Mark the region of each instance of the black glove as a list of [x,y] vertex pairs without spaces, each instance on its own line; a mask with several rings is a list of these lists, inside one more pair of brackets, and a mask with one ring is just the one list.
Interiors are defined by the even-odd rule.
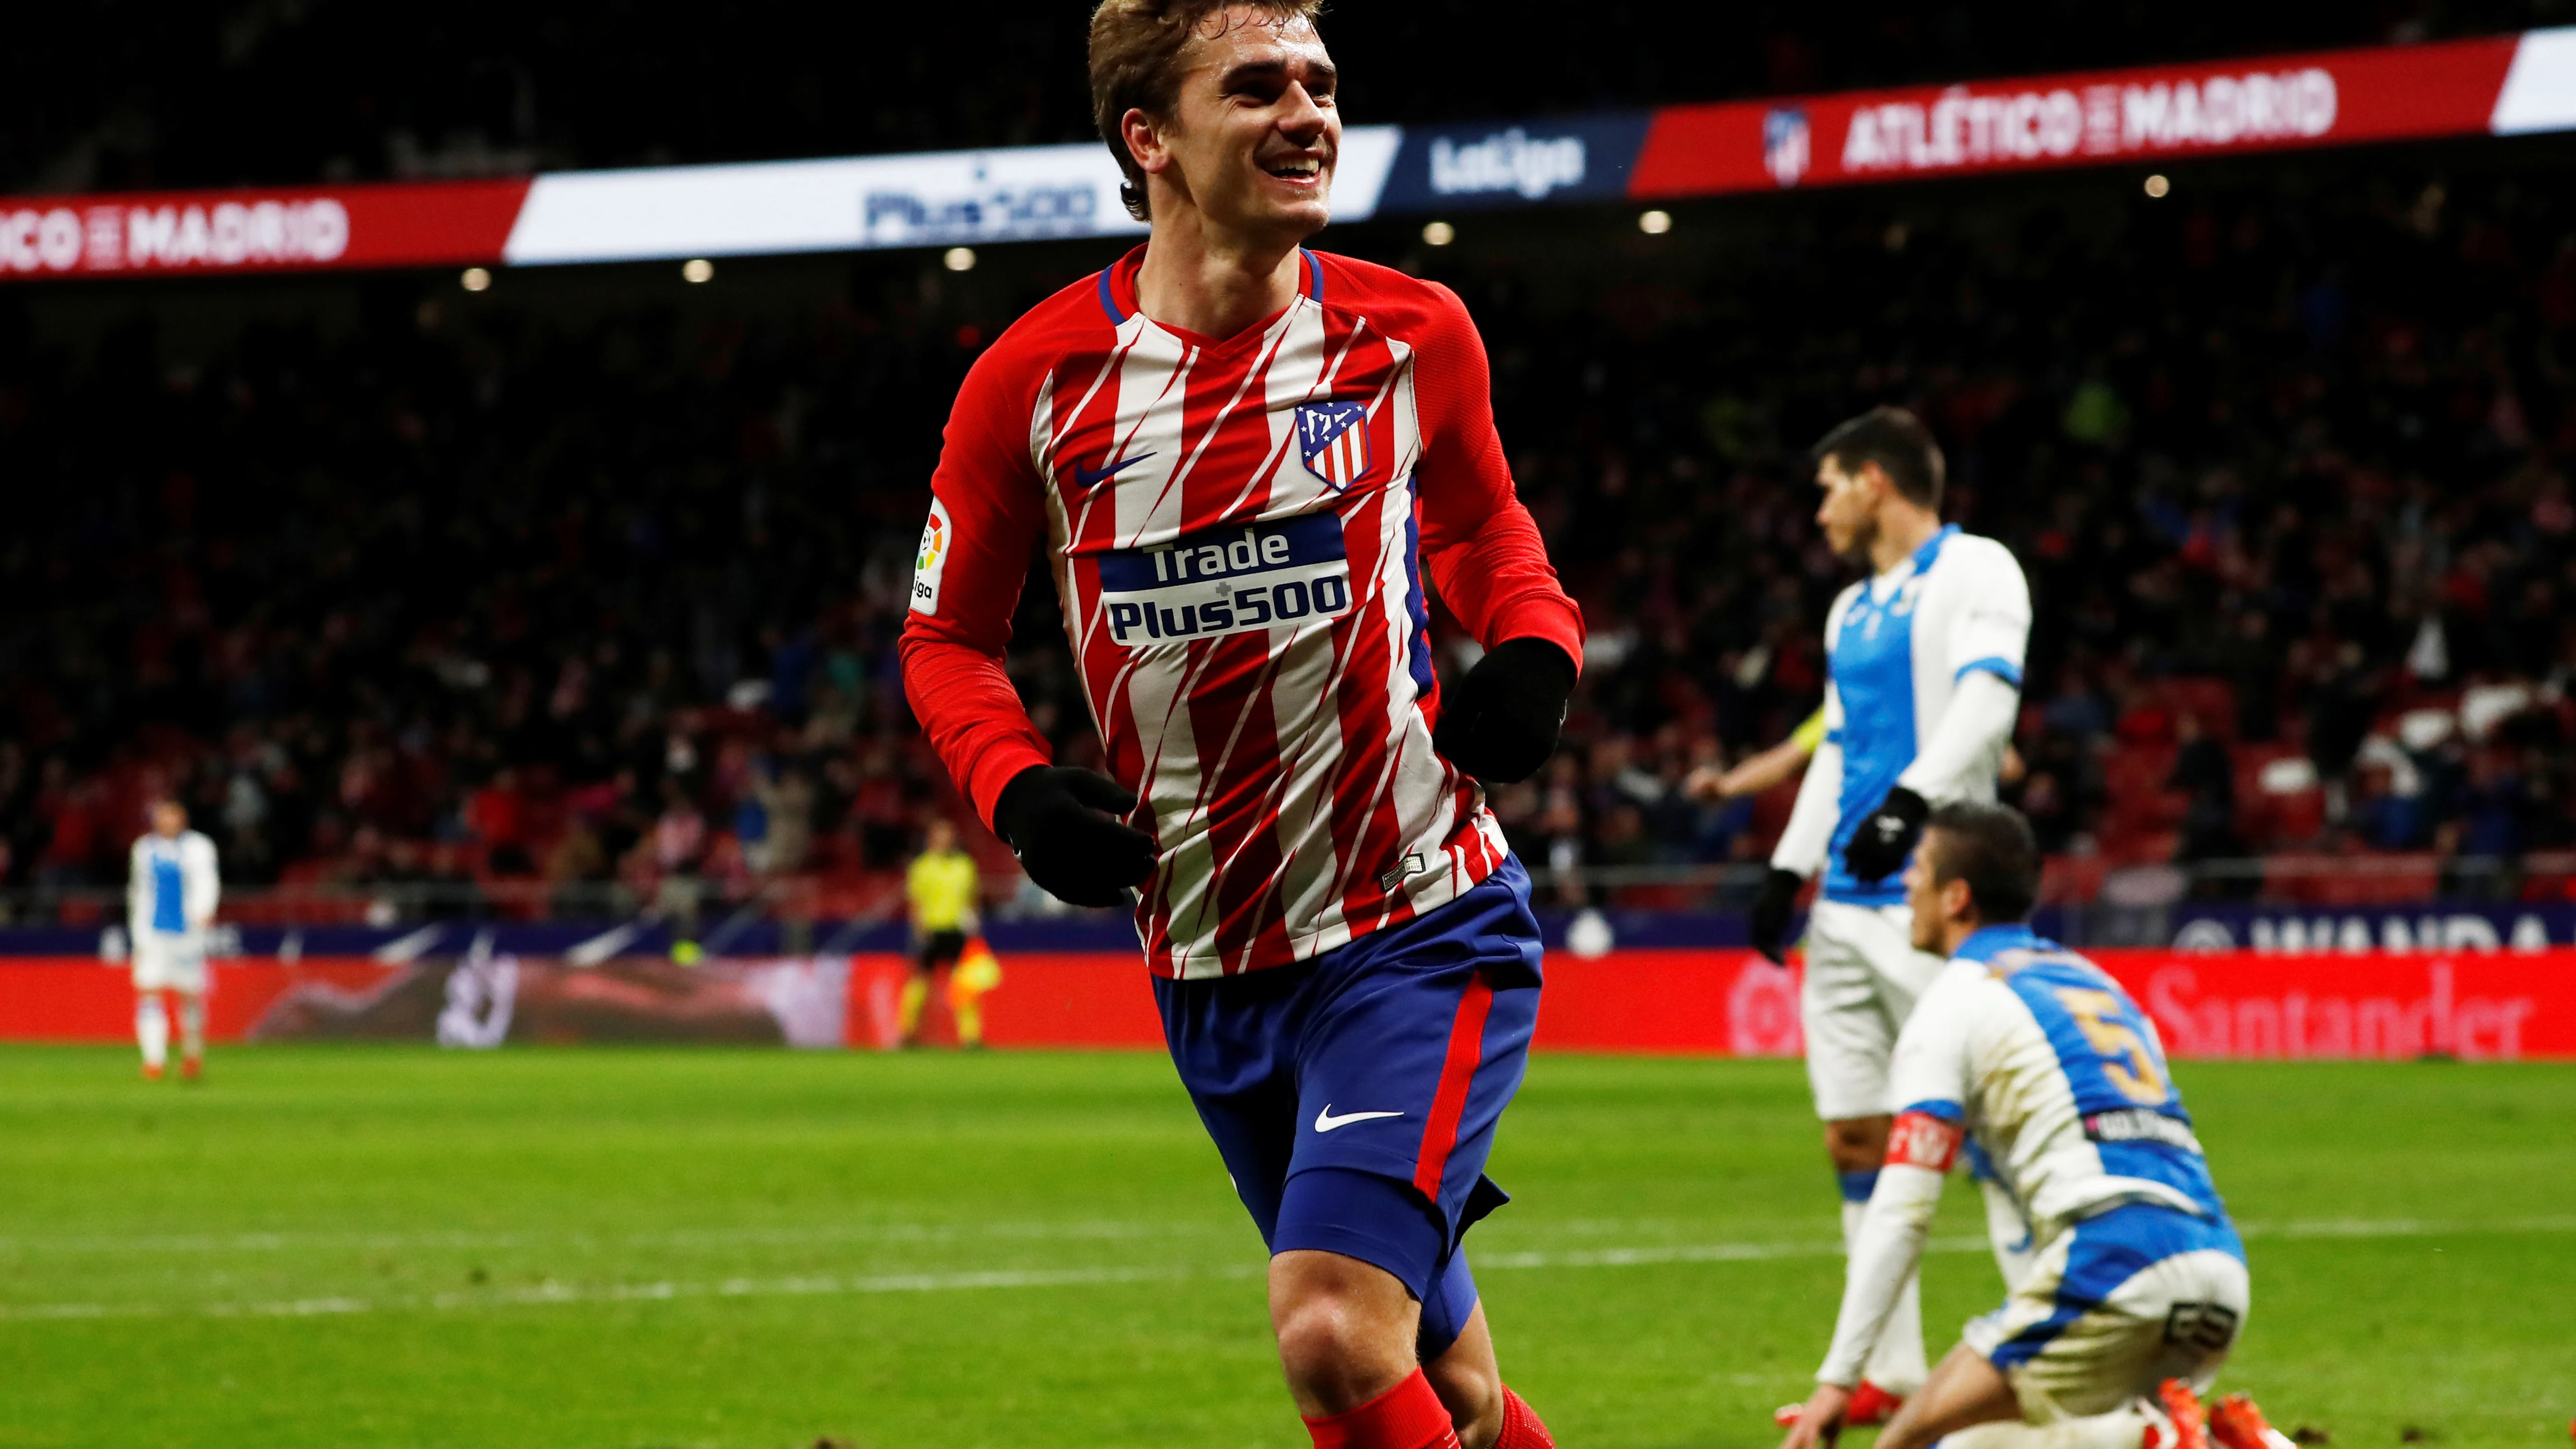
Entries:
[[1485,783],[1514,783],[1536,774],[1556,745],[1577,673],[1573,662],[1559,646],[1537,638],[1515,638],[1496,645],[1461,679],[1453,695],[1444,699],[1434,741],[1436,750],[1460,771]]
[[1874,884],[1902,868],[1920,838],[1931,807],[1919,794],[1902,786],[1892,788],[1876,810],[1863,819],[1844,851],[1844,863],[1854,878],[1865,884]]
[[1030,878],[1053,896],[1076,906],[1104,907],[1128,904],[1128,892],[1147,879],[1157,865],[1155,839],[1115,818],[1135,810],[1137,798],[1104,776],[1081,768],[1033,766],[1012,777],[995,802],[995,831],[1012,849]]
[[1797,898],[1805,883],[1804,878],[1788,870],[1773,867],[1768,873],[1749,915],[1748,934],[1753,948],[1777,965],[1785,965],[1785,940]]

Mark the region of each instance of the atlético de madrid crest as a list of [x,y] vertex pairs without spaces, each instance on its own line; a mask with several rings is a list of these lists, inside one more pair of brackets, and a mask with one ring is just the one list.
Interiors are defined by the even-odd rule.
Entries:
[[1298,406],[1295,413],[1300,455],[1306,468],[1335,491],[1344,491],[1360,480],[1369,467],[1369,456],[1366,405],[1359,402],[1331,402]]

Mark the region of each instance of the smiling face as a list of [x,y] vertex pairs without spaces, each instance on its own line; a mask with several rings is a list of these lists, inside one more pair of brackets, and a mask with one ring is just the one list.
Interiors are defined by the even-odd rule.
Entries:
[[1329,219],[1329,193],[1343,127],[1336,105],[1336,71],[1311,22],[1236,5],[1206,17],[1182,54],[1183,79],[1170,116],[1156,118],[1140,110],[1129,110],[1121,127],[1140,166],[1166,190],[1153,207],[1157,223],[1167,220],[1172,200],[1196,208],[1210,229],[1240,237],[1249,243],[1292,246],[1321,229]]
[[1819,463],[1816,481],[1823,495],[1815,518],[1834,554],[1845,559],[1864,558],[1877,535],[1879,502],[1888,490],[1884,472],[1872,463],[1864,463],[1856,470],[1846,470],[1839,459],[1828,455]]

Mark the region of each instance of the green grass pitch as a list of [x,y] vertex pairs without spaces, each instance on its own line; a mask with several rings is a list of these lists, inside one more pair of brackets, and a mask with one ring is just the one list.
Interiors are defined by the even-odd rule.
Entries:
[[[745,1446],[1295,1446],[1305,1444],[1270,1357],[1256,1240],[1165,1061],[1147,1054],[801,1055],[717,1051],[270,1049],[218,1053],[207,1086],[143,1085],[119,1050],[0,1050],[0,1446]],[[2255,1310],[2225,1383],[2254,1390],[2281,1426],[2322,1425],[2340,1446],[2565,1444],[2576,1385],[2576,1067],[2183,1065],[2180,1072],[2254,1261]],[[1471,1238],[1506,1372],[1571,1448],[1771,1445],[1768,1410],[1803,1393],[1840,1290],[1834,1203],[1796,1064],[1540,1057],[1505,1125],[1492,1170],[1519,1197]],[[1966,1185],[1953,1184],[1925,1281],[1935,1353],[1999,1293]]]

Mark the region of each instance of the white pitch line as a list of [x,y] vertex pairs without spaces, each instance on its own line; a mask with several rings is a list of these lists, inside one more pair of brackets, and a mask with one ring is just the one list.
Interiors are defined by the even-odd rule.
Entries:
[[771,1279],[733,1278],[710,1282],[657,1282],[579,1286],[548,1281],[526,1287],[377,1298],[338,1297],[175,1306],[159,1304],[90,1304],[0,1305],[0,1321],[67,1320],[181,1316],[286,1318],[364,1314],[390,1311],[653,1301],[715,1297],[834,1296],[1084,1286],[1167,1281],[1196,1277],[1248,1278],[1264,1270],[1256,1263],[1209,1269],[1183,1265],[1050,1270],[1016,1270],[859,1276],[815,1275]]
[[[0,1322],[191,1316],[284,1318],[499,1307],[662,1301],[692,1298],[860,1295],[1053,1288],[1254,1276],[1265,1270],[1260,1263],[1240,1262],[1216,1267],[1170,1264],[1148,1266],[851,1276],[836,1275],[583,1285],[546,1281],[526,1287],[379,1298],[335,1297],[190,1305],[72,1303],[0,1305]],[[1478,1270],[1552,1270],[1758,1261],[1841,1256],[1840,1242],[1808,1241],[1660,1245],[1547,1252],[1494,1252],[1474,1257]],[[2259,1239],[2388,1239],[2576,1232],[2576,1215],[2475,1222],[2417,1220],[2322,1220],[2243,1225],[2242,1236]],[[1952,1236],[1930,1239],[1927,1250],[1946,1253],[1984,1252],[1988,1245],[1982,1237]]]
[[[1476,1270],[1621,1267],[1687,1263],[1709,1263],[1841,1256],[1845,1250],[1840,1241],[1809,1241],[1650,1246],[1568,1251],[1476,1254],[1472,1260]],[[2240,1235],[2248,1240],[2386,1239],[2462,1235],[2576,1233],[2576,1216],[2550,1216],[2477,1223],[2409,1219],[2377,1220],[2339,1219],[2239,1225]],[[1955,1236],[1928,1239],[1926,1252],[1969,1253],[1991,1250],[1985,1237]]]
[[[1810,1241],[1643,1246],[1551,1252],[1481,1253],[1470,1256],[1476,1271],[1492,1270],[1626,1267],[1686,1263],[1740,1262],[1841,1256],[1845,1249],[1840,1241]],[[1985,1238],[1941,1237],[1928,1240],[1927,1252],[1988,1251],[1989,1245]]]
[[844,1242],[898,1244],[943,1243],[974,1239],[1042,1240],[1061,1239],[1113,1240],[1238,1231],[1240,1224],[1170,1224],[1143,1220],[1077,1222],[1006,1222],[975,1224],[822,1224],[759,1228],[674,1229],[625,1233],[534,1233],[447,1231],[420,1233],[247,1232],[228,1234],[158,1235],[0,1236],[0,1254],[103,1253],[211,1253],[331,1250],[567,1248],[584,1251],[663,1246],[729,1247]]
[[2240,1234],[2247,1238],[2324,1239],[2343,1238],[2390,1238],[2474,1234],[2546,1234],[2576,1231],[2576,1216],[2558,1215],[2475,1223],[2406,1219],[2381,1220],[2336,1219],[2241,1225]]

